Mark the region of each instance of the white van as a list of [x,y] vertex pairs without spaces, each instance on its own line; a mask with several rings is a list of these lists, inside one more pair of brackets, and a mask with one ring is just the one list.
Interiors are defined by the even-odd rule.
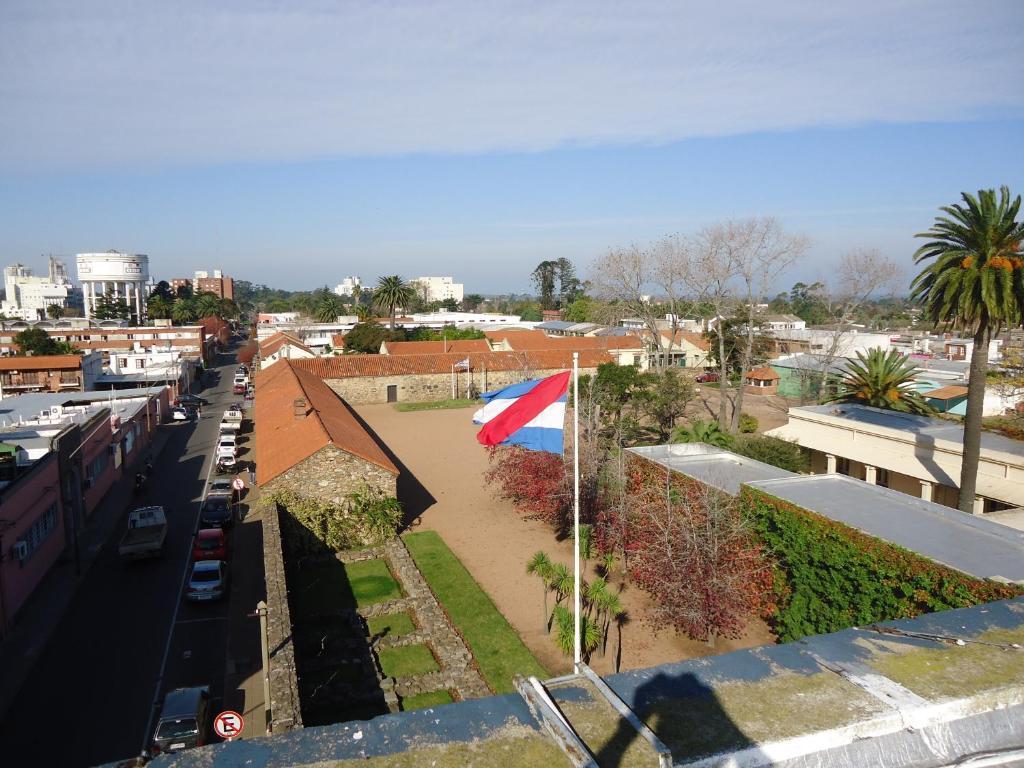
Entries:
[[233,457],[237,457],[238,451],[238,446],[237,437],[233,434],[220,434],[217,446],[217,455],[229,455]]

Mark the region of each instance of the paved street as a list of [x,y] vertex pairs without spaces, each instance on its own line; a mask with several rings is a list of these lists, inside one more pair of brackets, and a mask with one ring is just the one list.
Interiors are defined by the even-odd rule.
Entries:
[[233,355],[222,355],[219,382],[201,394],[210,401],[199,422],[164,426],[171,433],[146,489],[131,506],[157,502],[169,507],[169,523],[164,558],[125,565],[118,560],[117,545],[124,525],[107,541],[0,728],[0,742],[5,746],[5,765],[86,766],[139,754],[147,738],[154,699],[165,690],[180,685],[209,684],[215,699],[223,696],[228,636],[228,604],[182,605],[181,592],[202,496],[210,472],[220,416],[226,403],[236,399],[230,393]]

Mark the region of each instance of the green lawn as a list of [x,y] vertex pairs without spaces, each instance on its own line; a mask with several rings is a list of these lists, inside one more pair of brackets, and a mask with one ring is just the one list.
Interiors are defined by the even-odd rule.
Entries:
[[369,618],[367,622],[370,636],[399,636],[411,633],[416,628],[409,614],[405,612],[400,613],[390,614]]
[[426,531],[408,534],[403,539],[426,581],[468,644],[486,681],[497,694],[514,692],[513,677],[516,673],[546,678],[549,674],[532,655],[517,634],[464,567],[435,532]]
[[439,667],[430,649],[423,645],[413,645],[401,647],[384,649],[378,652],[378,657],[385,676],[399,678],[420,675],[438,671]]
[[422,709],[452,703],[453,699],[450,693],[446,690],[438,690],[419,694],[401,699],[401,706],[403,711],[408,711],[416,709]]
[[474,399],[446,399],[446,400],[427,402],[417,402],[395,403],[394,407],[396,411],[403,412],[440,409],[466,408],[479,406],[479,401]]
[[353,594],[358,606],[362,607],[402,597],[400,586],[391,574],[385,561],[381,559],[374,559],[345,564],[344,568]]

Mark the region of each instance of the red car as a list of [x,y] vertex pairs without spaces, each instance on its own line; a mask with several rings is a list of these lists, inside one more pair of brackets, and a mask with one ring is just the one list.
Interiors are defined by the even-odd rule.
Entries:
[[701,383],[713,383],[719,381],[719,374],[712,372],[706,372],[701,374],[696,377],[696,382]]
[[224,530],[217,528],[199,530],[194,543],[192,557],[195,562],[206,560],[227,560],[228,554],[227,538]]
[[246,386],[243,384],[234,384],[232,388],[232,394],[246,394]]

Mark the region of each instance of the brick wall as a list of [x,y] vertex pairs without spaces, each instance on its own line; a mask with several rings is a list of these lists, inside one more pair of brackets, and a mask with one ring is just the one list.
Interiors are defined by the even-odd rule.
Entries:
[[380,490],[387,496],[397,497],[397,477],[389,471],[346,452],[332,445],[328,445],[276,477],[264,486],[266,495],[281,490],[288,489],[300,495],[339,505],[343,504],[347,496],[368,486]]
[[[437,374],[367,377],[356,377],[340,379],[325,379],[326,384],[350,404],[363,404],[386,403],[388,386],[396,386],[397,402],[428,402],[449,399],[452,394],[452,373]],[[457,397],[466,397],[470,377],[478,393],[500,388],[529,379],[551,376],[565,369],[552,370],[514,371],[478,371],[457,373]],[[597,370],[593,368],[580,368],[580,375],[593,375]]]

